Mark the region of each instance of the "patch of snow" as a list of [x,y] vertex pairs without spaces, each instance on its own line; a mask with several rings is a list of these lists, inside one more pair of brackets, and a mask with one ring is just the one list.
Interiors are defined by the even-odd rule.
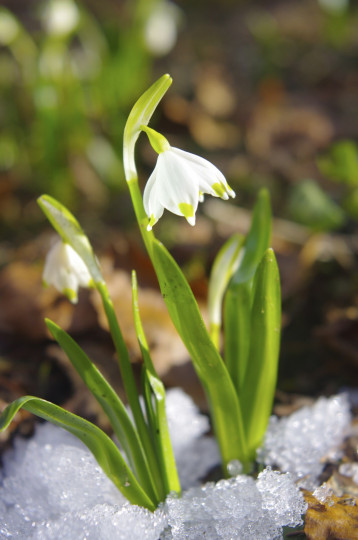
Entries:
[[[326,399],[322,398],[313,406],[296,412],[286,419],[271,420],[264,449],[261,453],[267,464],[280,465],[282,473],[267,468],[255,479],[239,474],[232,479],[200,485],[203,477],[220,460],[216,443],[205,435],[209,428],[208,420],[181,390],[175,389],[167,392],[168,419],[180,476],[184,489],[181,499],[171,495],[154,513],[128,503],[102,471],[86,447],[72,435],[48,423],[39,425],[34,436],[30,440],[16,439],[14,449],[4,455],[0,489],[0,539],[41,540],[125,540],[181,540],[218,539],[272,540],[282,538],[282,527],[299,525],[307,506],[294,480],[308,474],[314,476],[321,467],[320,461],[335,445],[339,445],[350,422],[348,400],[342,396]],[[234,463],[233,473],[239,471],[239,464]]]
[[337,449],[349,431],[351,424],[351,417],[349,399],[344,393],[330,398],[320,397],[313,406],[303,407],[289,416],[279,419],[275,416],[271,417],[265,437],[264,445],[258,452],[258,460],[267,465],[276,466],[282,471],[292,473],[296,479],[300,479],[300,485],[310,490],[317,486],[317,479],[324,467],[324,460],[331,459],[337,459],[340,453]]

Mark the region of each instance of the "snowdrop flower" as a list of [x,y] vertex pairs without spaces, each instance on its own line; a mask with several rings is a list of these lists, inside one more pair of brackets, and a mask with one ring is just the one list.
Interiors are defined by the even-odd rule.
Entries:
[[156,166],[145,187],[143,198],[144,208],[149,220],[147,230],[151,230],[153,226],[163,214],[165,208],[175,214],[184,216],[191,225],[195,225],[195,215],[198,203],[204,201],[204,193],[227,200],[230,196],[235,198],[235,193],[230,187],[222,173],[211,163],[205,159],[188,152],[170,146],[169,142],[161,134],[146,126],[141,126],[142,130],[146,132],[153,149],[159,154]]
[[65,295],[73,303],[77,303],[78,297],[78,289],[80,286],[85,287],[91,286],[92,280],[91,276],[86,266],[83,261],[70,245],[59,240],[51,248],[46,258],[43,274],[43,281],[45,285],[53,285],[59,291]]

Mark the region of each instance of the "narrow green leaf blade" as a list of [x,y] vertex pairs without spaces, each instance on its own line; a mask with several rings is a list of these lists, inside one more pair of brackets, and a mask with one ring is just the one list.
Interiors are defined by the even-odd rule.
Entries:
[[[145,371],[144,378],[145,392],[144,394],[151,427],[152,436],[156,446],[160,460],[160,472],[163,477],[166,493],[167,494],[173,491],[177,493],[181,492],[180,484],[170,437],[166,413],[165,402],[165,389],[163,384],[157,374],[152,361],[143,328],[140,316],[138,300],[138,288],[137,283],[136,274],[133,270],[132,275],[132,286],[133,312],[136,332],[143,358]],[[155,402],[155,407],[152,406],[151,399],[151,394],[153,394]],[[151,393],[148,392],[148,382],[151,389]]]
[[3,412],[0,417],[0,431],[6,429],[20,408],[24,408],[30,412],[65,429],[77,437],[88,447],[103,470],[125,497],[133,504],[143,506],[154,512],[155,505],[142,489],[112,440],[101,430],[93,424],[65,410],[58,406],[44,400],[31,396],[24,396],[10,404]]
[[103,278],[98,263],[88,239],[77,220],[68,209],[55,199],[48,195],[42,195],[37,201],[42,210],[54,228],[61,237],[63,241],[71,246],[81,258],[86,265],[95,283],[103,282]]
[[50,320],[46,319],[45,321],[48,328],[54,338],[59,344],[65,352],[78,373],[95,398],[99,403],[109,419],[112,427],[129,460],[146,492],[151,493],[152,498],[155,498],[151,476],[146,457],[141,442],[124,405],[112,387],[106,380],[98,369],[91,361],[78,344],[62,329]]
[[267,427],[268,420],[272,410],[272,406],[276,385],[280,342],[281,320],[281,299],[279,271],[273,249],[268,249],[265,254],[256,272],[254,287],[254,295],[251,318],[250,351],[245,380],[240,397],[249,447],[253,454],[261,442]]
[[235,283],[231,284],[226,292],[224,304],[224,322],[225,344],[225,362],[239,397],[244,383],[250,344],[250,322],[251,314],[252,294],[251,279],[249,282]]
[[270,244],[271,232],[271,208],[269,194],[266,189],[261,189],[253,211],[252,219],[252,223],[244,245],[244,254],[241,262],[237,270],[232,279],[232,283],[248,282],[254,276],[257,266],[261,260],[264,253]]
[[194,296],[183,274],[175,261],[159,241],[155,240],[153,244],[153,259],[162,294],[173,322],[191,357],[195,368],[206,392],[211,410],[214,428],[221,451],[225,473],[227,464],[234,459],[246,460],[246,447],[240,407],[236,393],[228,372],[224,363],[209,335],[201,315]]

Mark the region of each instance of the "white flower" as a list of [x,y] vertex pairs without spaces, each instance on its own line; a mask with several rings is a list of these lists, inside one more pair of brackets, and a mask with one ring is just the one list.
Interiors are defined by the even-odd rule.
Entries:
[[223,174],[211,163],[205,159],[188,152],[170,146],[167,140],[161,135],[150,128],[142,126],[143,130],[147,133],[153,148],[159,153],[156,166],[146,185],[143,197],[144,209],[150,221],[147,228],[149,231],[162,215],[165,208],[175,214],[184,216],[191,225],[195,225],[195,215],[198,203],[204,201],[204,193],[227,200],[230,196],[235,198],[235,194],[228,184]]
[[57,290],[66,295],[72,303],[76,303],[78,298],[77,296],[79,287],[89,287],[92,282],[91,276],[86,266],[83,261],[70,245],[59,239],[53,246],[48,253],[45,263],[43,274],[43,281],[45,285],[53,285]]

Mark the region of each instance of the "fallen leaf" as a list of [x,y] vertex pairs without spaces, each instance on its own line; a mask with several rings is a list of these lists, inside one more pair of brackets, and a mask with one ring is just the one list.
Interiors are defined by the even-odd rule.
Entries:
[[318,501],[309,491],[304,491],[304,496],[308,506],[305,521],[305,534],[309,540],[351,540],[358,539],[358,512],[357,499],[345,496],[339,497],[332,495],[324,502]]

